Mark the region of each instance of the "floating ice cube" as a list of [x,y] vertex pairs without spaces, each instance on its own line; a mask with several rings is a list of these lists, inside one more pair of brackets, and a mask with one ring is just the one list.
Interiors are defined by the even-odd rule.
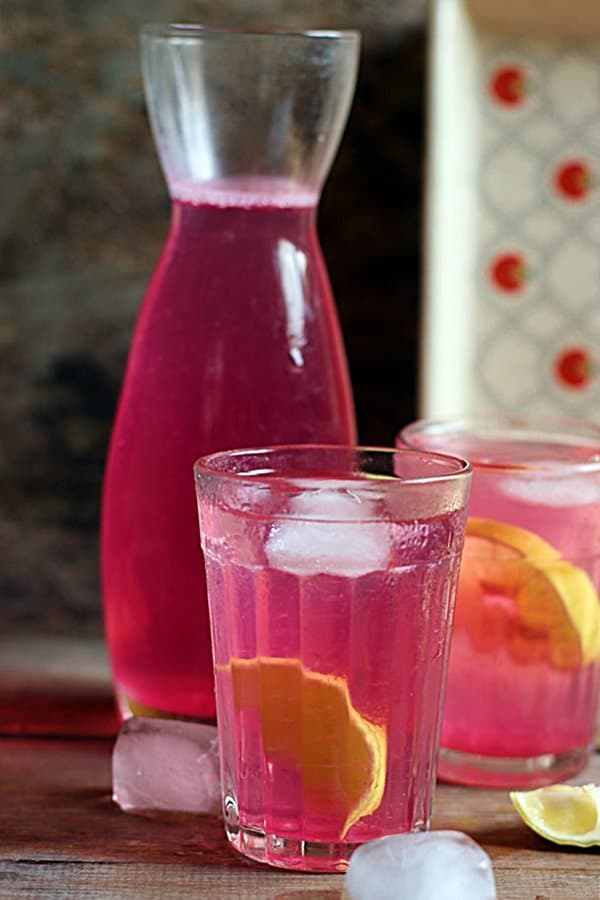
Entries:
[[600,502],[600,483],[590,477],[568,476],[559,477],[555,474],[551,477],[506,477],[501,480],[501,488],[504,494],[512,498],[531,504],[552,507],[580,506]]
[[298,495],[290,501],[291,514],[308,518],[279,520],[272,528],[265,544],[265,552],[271,567],[299,575],[327,574],[341,576],[356,577],[387,568],[390,556],[390,535],[388,523],[381,521],[359,521],[363,519],[376,519],[376,505],[347,492],[325,489]]
[[376,503],[348,490],[341,481],[336,489],[335,482],[331,482],[331,487],[315,490],[307,490],[292,497],[289,502],[290,511],[295,515],[304,516],[312,520],[329,520],[345,522],[355,522],[360,519],[377,518]]
[[452,831],[434,831],[421,833],[399,834],[368,842],[356,850],[351,859],[345,880],[343,897],[347,900],[440,900],[496,900],[495,880],[489,857],[473,840],[463,833]]
[[156,718],[134,717],[125,721],[117,738],[112,756],[113,800],[126,812],[142,812],[154,810],[193,813],[217,814],[220,810],[220,778],[216,727],[198,723]]

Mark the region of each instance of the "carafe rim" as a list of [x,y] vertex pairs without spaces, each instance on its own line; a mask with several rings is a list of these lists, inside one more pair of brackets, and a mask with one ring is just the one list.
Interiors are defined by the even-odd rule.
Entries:
[[262,28],[227,26],[208,26],[198,23],[166,23],[154,22],[145,24],[140,29],[140,35],[144,38],[158,40],[176,40],[197,41],[207,38],[229,35],[252,38],[262,38],[279,37],[291,39],[312,40],[317,39],[321,40],[356,41],[360,39],[360,32],[355,29],[301,29],[269,27]]

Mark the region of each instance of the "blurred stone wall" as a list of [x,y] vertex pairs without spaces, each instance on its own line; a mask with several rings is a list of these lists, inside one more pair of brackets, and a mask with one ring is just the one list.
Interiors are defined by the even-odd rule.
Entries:
[[345,137],[323,196],[319,229],[343,324],[363,442],[391,442],[396,429],[415,414],[424,84],[424,0],[261,0],[223,0],[212,2],[160,0],[5,0],[0,9],[0,474],[0,626],[3,632],[26,629],[97,634],[101,627],[97,566],[97,543],[100,485],[109,433],[135,316],[168,225],[168,200],[146,119],[138,65],[137,29],[145,21],[191,21],[227,25],[361,28],[364,42],[357,93]]

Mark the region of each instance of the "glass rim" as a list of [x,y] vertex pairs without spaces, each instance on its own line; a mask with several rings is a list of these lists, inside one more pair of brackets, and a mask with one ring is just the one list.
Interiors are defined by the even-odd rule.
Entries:
[[552,474],[558,470],[565,474],[600,472],[600,424],[559,415],[543,414],[518,415],[505,413],[475,413],[452,417],[426,417],[413,421],[398,432],[396,439],[403,441],[404,445],[412,449],[420,449],[414,442],[414,436],[436,432],[440,435],[459,435],[485,437],[487,433],[493,435],[493,440],[507,443],[513,440],[523,444],[537,440],[555,439],[553,443],[573,447],[580,446],[586,438],[597,443],[597,453],[586,459],[577,460],[565,459],[551,459],[529,460],[520,467],[517,459],[511,463],[490,459],[478,460],[475,454],[468,454],[473,470],[482,469],[500,471],[514,474],[523,471]]
[[[406,486],[422,485],[429,483],[437,484],[463,479],[471,474],[472,468],[468,460],[453,454],[408,447],[390,447],[344,444],[281,444],[223,450],[201,456],[195,462],[193,468],[196,481],[203,477],[216,478],[238,484],[249,484],[272,483],[270,478],[276,471],[261,470],[257,473],[241,473],[214,468],[210,465],[218,460],[264,455],[280,452],[349,452],[364,454],[376,454],[389,457],[398,454],[436,460],[447,467],[446,471],[415,477],[392,476],[380,478],[368,478],[360,479],[361,487],[370,490],[396,490]],[[307,480],[317,481],[321,476],[314,474],[309,476],[298,473],[279,477],[280,482],[307,490]],[[341,485],[347,485],[357,490],[357,479],[333,476],[330,478]]]
[[269,27],[219,26],[205,25],[198,23],[181,23],[177,22],[169,23],[151,22],[141,26],[139,32],[141,38],[152,40],[200,42],[202,39],[228,35],[251,38],[260,38],[283,37],[288,39],[347,41],[351,43],[359,43],[361,36],[360,31],[353,29],[292,29]]

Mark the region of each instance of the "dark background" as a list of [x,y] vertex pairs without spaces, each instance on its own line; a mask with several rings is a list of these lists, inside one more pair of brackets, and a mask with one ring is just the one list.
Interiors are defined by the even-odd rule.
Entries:
[[389,444],[398,428],[415,416],[423,148],[425,50],[423,0],[345,0],[181,2],[174,0],[5,0],[0,25],[0,439],[0,628],[4,632],[100,633],[101,623],[97,568],[97,541],[100,487],[107,443],[135,317],[168,225],[169,205],[146,117],[138,65],[137,30],[146,21],[193,21],[207,24],[302,27],[358,27],[363,33],[362,61],[356,95],[345,136],[321,201],[320,233],[338,305],[352,375],[361,441]]

